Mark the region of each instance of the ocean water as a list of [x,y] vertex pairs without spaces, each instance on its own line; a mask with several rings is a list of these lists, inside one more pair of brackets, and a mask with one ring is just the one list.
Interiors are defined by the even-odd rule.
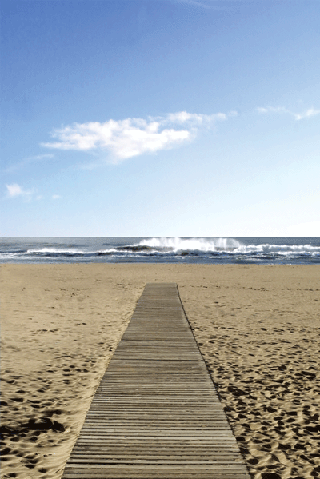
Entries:
[[112,237],[33,238],[0,238],[0,263],[120,263],[124,262],[139,263],[220,264],[320,264],[320,238],[315,237],[309,238],[296,237],[280,238],[222,238],[206,237],[202,238],[158,237],[150,238]]

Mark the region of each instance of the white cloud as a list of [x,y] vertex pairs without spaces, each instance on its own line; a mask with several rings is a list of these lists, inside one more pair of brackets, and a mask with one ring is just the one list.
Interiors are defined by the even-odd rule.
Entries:
[[113,120],[104,123],[94,122],[80,124],[76,123],[59,130],[55,130],[52,136],[60,141],[43,144],[47,147],[65,150],[74,150],[87,151],[99,149],[106,149],[111,151],[116,158],[123,159],[129,158],[147,152],[154,152],[166,148],[172,147],[176,144],[190,139],[190,132],[185,129],[176,130],[174,129],[159,129],[161,123],[154,121],[148,122],[144,120],[136,119],[127,119],[118,122]]
[[26,162],[28,159],[30,162],[33,161],[40,161],[44,159],[50,159],[54,158],[54,154],[42,154],[38,155],[26,158]]
[[313,108],[310,108],[304,112],[300,113],[295,113],[288,109],[284,107],[280,106],[275,107],[269,106],[265,107],[257,107],[256,110],[258,113],[263,114],[273,113],[274,114],[281,114],[285,113],[291,115],[296,121],[312,117],[320,114],[320,110],[317,110],[312,107]]
[[169,114],[161,120],[161,124],[165,124],[169,122],[174,123],[187,123],[197,125],[209,124],[216,120],[223,120],[227,119],[227,115],[223,113],[219,113],[210,115],[200,114],[191,114],[184,111],[172,114]]
[[13,197],[18,196],[23,194],[23,191],[21,187],[17,184],[12,184],[14,185],[6,185],[7,191],[9,197]]
[[61,195],[57,194],[53,194],[52,197],[52,199],[57,200],[55,199],[60,199],[63,197]]
[[320,110],[317,110],[313,108],[311,108],[300,114],[294,114],[295,119],[298,120],[299,120],[312,117],[320,114]]
[[210,7],[206,3],[195,0],[178,0],[179,3],[189,4],[190,5],[197,6],[205,8],[206,8]]
[[187,124],[189,129],[194,128],[206,127],[210,127],[214,122],[223,120],[227,120],[228,117],[237,116],[237,111],[232,111],[227,114],[223,113],[218,113],[209,115],[203,114],[191,114],[184,111],[172,114],[168,114],[167,116],[160,119],[160,123],[163,125],[170,123]]
[[[214,115],[192,114],[183,111],[173,114],[169,114],[164,117],[151,117],[147,120],[140,118],[129,118],[118,121],[112,120],[102,123],[98,122],[78,123],[53,131],[52,137],[59,141],[43,143],[42,146],[64,150],[90,151],[97,150],[108,150],[112,153],[115,163],[144,153],[148,153],[171,148],[194,138],[198,132],[199,128],[207,127],[217,120],[227,120],[228,114],[220,113]],[[228,116],[234,116],[236,112],[231,112]]]
[[257,107],[256,109],[259,113],[263,114],[272,113],[291,113],[284,107],[280,106],[276,107],[269,106],[265,107]]
[[[198,7],[206,9],[215,9],[220,10],[225,9],[225,5],[221,5],[221,0],[173,0],[176,2],[182,4],[189,5],[193,7]],[[220,3],[218,4],[220,5],[216,5],[216,2]]]
[[35,192],[32,190],[25,190],[20,186],[16,183],[11,185],[6,185],[7,191],[7,196],[10,198],[18,197],[19,196],[25,196],[29,197]]

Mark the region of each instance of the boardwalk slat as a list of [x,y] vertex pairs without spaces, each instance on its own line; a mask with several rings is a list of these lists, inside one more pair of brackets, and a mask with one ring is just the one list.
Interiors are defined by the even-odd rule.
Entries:
[[212,382],[183,311],[176,284],[172,283],[148,283],[138,302],[130,322],[97,390],[84,424],[65,469],[62,479],[249,479],[248,473]]

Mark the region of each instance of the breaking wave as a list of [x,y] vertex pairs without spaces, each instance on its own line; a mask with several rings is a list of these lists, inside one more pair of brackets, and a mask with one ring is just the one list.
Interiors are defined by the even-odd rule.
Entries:
[[200,238],[192,238],[188,239],[176,237],[162,238],[155,238],[149,239],[145,239],[140,242],[139,246],[153,249],[153,250],[166,252],[170,251],[175,252],[186,251],[203,252],[226,251],[233,251],[241,246],[240,245],[239,241],[231,238],[214,238],[210,239]]
[[21,240],[0,243],[0,262],[117,262],[169,262],[212,263],[255,263],[264,264],[297,263],[320,263],[320,238],[310,239],[309,244],[305,241],[309,238],[273,238],[273,242],[271,238],[243,238],[239,239],[219,237],[213,238],[154,237],[152,238],[75,238],[72,243],[63,242],[64,238],[50,242],[37,239],[25,243]]

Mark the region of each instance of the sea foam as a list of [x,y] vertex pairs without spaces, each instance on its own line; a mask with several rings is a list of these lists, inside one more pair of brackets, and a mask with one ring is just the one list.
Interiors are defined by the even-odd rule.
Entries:
[[192,238],[170,237],[163,237],[161,238],[155,237],[150,239],[144,239],[139,242],[139,246],[145,246],[158,251],[169,251],[173,252],[186,251],[198,251],[205,252],[226,251],[230,252],[231,251],[238,250],[242,246],[240,242],[232,238],[212,238],[208,239],[202,238]]

